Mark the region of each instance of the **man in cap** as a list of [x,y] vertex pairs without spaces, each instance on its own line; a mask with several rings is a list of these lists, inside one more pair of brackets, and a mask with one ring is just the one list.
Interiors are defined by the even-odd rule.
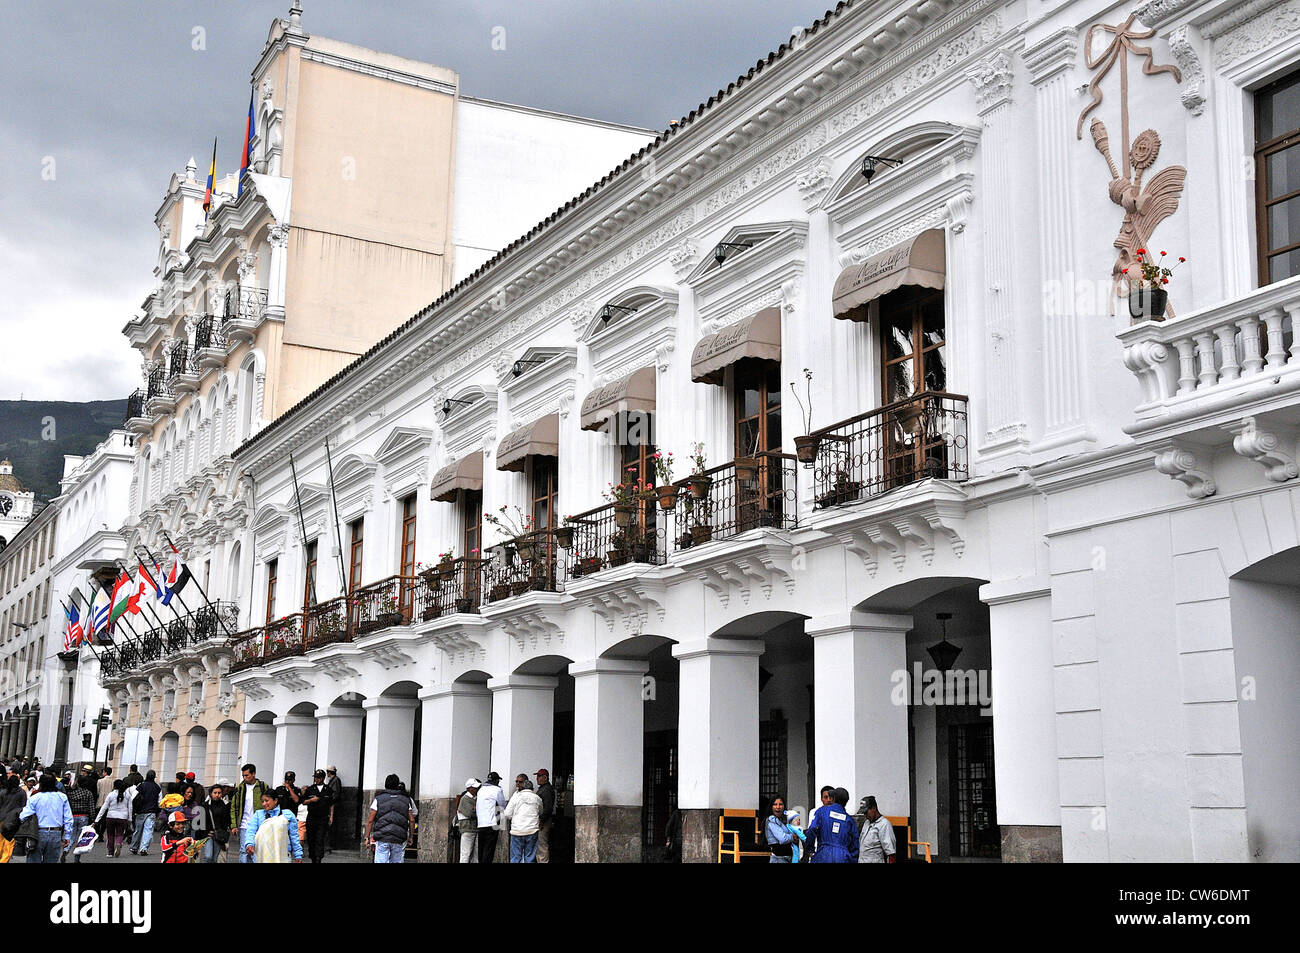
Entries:
[[897,859],[896,841],[893,828],[888,819],[879,813],[875,796],[866,796],[862,801],[867,823],[863,825],[860,840],[859,863],[895,863]]
[[335,813],[342,797],[343,787],[338,775],[336,765],[326,765],[327,782],[331,795],[329,814],[328,818],[329,830],[327,837],[327,853],[332,853],[334,838]]
[[536,846],[536,863],[549,863],[549,841],[554,813],[556,796],[554,788],[549,779],[549,771],[545,768],[540,768],[535,772],[536,792],[542,803]]
[[326,779],[325,769],[318,769],[314,772],[313,783],[302,792],[302,802],[307,808],[306,828],[307,842],[307,852],[311,863],[315,864],[323,861],[329,824],[329,817],[333,804],[332,793]]
[[455,820],[459,837],[460,863],[477,863],[477,815],[476,802],[481,783],[477,778],[468,778],[465,783],[465,790],[458,800]]
[[493,862],[497,845],[500,820],[507,803],[503,790],[499,785],[501,778],[497,772],[491,771],[478,791],[476,800],[477,840],[478,863],[483,864]]

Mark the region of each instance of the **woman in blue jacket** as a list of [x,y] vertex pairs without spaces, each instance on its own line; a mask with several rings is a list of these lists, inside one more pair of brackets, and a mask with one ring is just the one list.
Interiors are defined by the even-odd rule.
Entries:
[[770,863],[791,863],[793,858],[793,845],[794,837],[786,821],[784,800],[780,795],[772,799],[769,809],[769,814],[765,821],[764,834],[770,853]]

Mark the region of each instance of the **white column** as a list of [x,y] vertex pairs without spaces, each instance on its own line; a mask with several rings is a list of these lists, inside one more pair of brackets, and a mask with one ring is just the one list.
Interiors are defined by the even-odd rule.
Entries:
[[269,777],[278,783],[286,771],[294,771],[299,780],[309,779],[315,768],[314,759],[317,741],[317,722],[312,714],[288,714],[274,720],[275,734],[274,773]]
[[316,762],[319,767],[336,766],[341,783],[348,787],[357,787],[359,783],[363,709],[330,707],[317,712]]
[[574,801],[575,805],[640,806],[643,800],[643,729],[644,721],[643,680],[649,664],[642,660],[596,659],[570,665],[569,671],[575,680]]
[[554,725],[554,689],[559,681],[554,677],[545,676],[512,675],[502,678],[489,680],[487,686],[492,694],[491,724],[492,728],[490,770],[495,770],[503,777],[506,791],[513,791],[512,780],[516,774],[525,773],[530,775],[540,767],[552,768]]
[[244,763],[252,763],[260,772],[259,776],[269,781],[273,778],[274,763],[276,747],[276,727],[271,723],[244,723],[241,728],[241,741],[243,753],[238,768],[242,768]]
[[679,807],[683,809],[746,808],[756,804],[759,796],[759,659],[765,649],[763,641],[708,638],[673,646],[672,655],[679,660]]
[[1027,587],[1023,581],[985,584],[980,590],[980,599],[989,606],[991,674],[997,813],[999,825],[1061,826],[1056,716],[1056,681],[1054,663],[1050,580],[1043,576],[1041,585]]
[[365,754],[361,787],[366,790],[383,790],[386,776],[395,772],[404,783],[410,784],[413,761],[414,727],[415,708],[419,703],[416,698],[381,697],[364,700],[362,707],[367,712]]
[[911,615],[851,611],[805,621],[805,632],[814,639],[815,777],[818,787],[825,784],[844,787],[850,792],[850,808],[864,795],[876,795],[882,813],[910,816],[907,695],[897,696],[897,673],[906,673],[906,633],[914,626]]
[[421,788],[434,798],[453,797],[462,790],[463,782],[470,777],[482,777],[489,769],[492,728],[492,696],[485,684],[451,683],[420,691],[419,698],[422,704],[421,771]]

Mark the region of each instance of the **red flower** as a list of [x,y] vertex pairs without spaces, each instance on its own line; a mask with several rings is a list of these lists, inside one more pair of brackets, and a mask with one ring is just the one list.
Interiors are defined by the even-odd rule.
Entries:
[[1127,274],[1129,270],[1128,268],[1124,268],[1122,271],[1123,274]]
[[1143,255],[1147,252],[1142,248],[1138,248],[1136,252],[1137,255]]
[[1169,278],[1165,278],[1161,280],[1163,284],[1168,284],[1169,282]]
[[1181,262],[1179,263],[1185,262],[1186,259],[1183,257],[1179,257],[1178,261]]
[[1159,254],[1163,257],[1167,255],[1167,253],[1166,252],[1162,250]]

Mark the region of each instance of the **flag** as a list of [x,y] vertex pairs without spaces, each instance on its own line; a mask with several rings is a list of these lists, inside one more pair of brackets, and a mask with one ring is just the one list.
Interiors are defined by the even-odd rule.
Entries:
[[95,596],[88,607],[85,626],[85,633],[88,637],[98,635],[101,641],[110,641],[108,630],[108,623],[111,606],[108,595],[103,589],[97,587]]
[[214,136],[214,143],[210,169],[208,174],[205,193],[202,207],[205,213],[205,221],[206,221],[213,201],[215,180],[216,162],[216,139]]
[[250,98],[241,158],[240,173],[238,187],[237,198],[242,196],[244,185],[244,177],[251,167],[251,154],[253,129],[255,124],[254,117],[254,91],[250,89]]
[[171,545],[173,556],[173,561],[163,580],[164,592],[162,599],[163,605],[169,606],[173,596],[180,593],[191,578],[190,571],[184,562],[182,556],[175,546]]
[[65,605],[65,614],[67,621],[65,630],[64,651],[68,651],[74,646],[78,645],[85,638],[84,633],[80,620],[80,614],[74,602],[70,608]]
[[138,564],[138,575],[144,586],[143,591],[147,592],[152,595],[155,600],[162,600],[165,593],[157,580],[158,566],[147,567],[141,560]]
[[133,581],[128,571],[124,570],[115,583],[110,601],[111,607],[108,622],[110,626],[114,623],[124,614],[135,614],[140,612],[139,599],[143,594],[145,587],[145,583]]

